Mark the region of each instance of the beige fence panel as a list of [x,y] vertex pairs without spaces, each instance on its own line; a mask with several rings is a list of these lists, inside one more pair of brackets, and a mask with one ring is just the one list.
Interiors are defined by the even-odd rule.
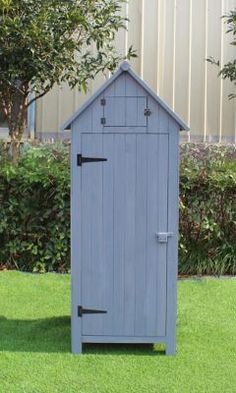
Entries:
[[[123,14],[129,16],[130,21],[127,32],[121,30],[116,39],[116,46],[122,54],[126,53],[128,47],[132,44],[136,48],[139,57],[131,62],[134,69],[191,127],[191,136],[185,136],[188,140],[223,141],[236,142],[236,100],[229,101],[227,95],[234,91],[234,87],[229,81],[223,81],[217,77],[218,69],[204,61],[210,55],[220,60],[222,64],[235,57],[235,48],[229,45],[230,36],[225,34],[226,27],[221,17],[224,13],[236,8],[236,0],[130,0],[128,4],[123,6]],[[61,124],[85,101],[86,97],[75,89],[72,91],[66,85],[62,88],[55,88],[37,104],[37,135],[55,136],[59,133]],[[90,90],[87,96],[92,94],[104,81],[104,76],[99,76],[96,80],[90,83]]]

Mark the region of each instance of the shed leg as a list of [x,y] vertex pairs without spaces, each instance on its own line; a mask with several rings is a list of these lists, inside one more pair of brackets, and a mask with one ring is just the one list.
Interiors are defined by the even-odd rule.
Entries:
[[71,347],[72,353],[77,354],[78,354],[82,353],[82,349],[81,330],[81,322],[80,320],[75,313],[73,315],[72,313],[71,326]]
[[72,353],[75,354],[81,354],[82,352],[82,343],[80,340],[79,342],[77,337],[77,340],[73,340],[72,341]]
[[175,338],[171,338],[170,341],[169,339],[166,345],[166,350],[165,352],[167,356],[172,356],[176,355],[176,342]]

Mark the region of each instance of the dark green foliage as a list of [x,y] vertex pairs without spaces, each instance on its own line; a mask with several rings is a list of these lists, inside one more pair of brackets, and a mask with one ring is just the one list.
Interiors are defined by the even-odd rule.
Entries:
[[[8,160],[3,145],[0,147],[0,266],[28,271],[57,271],[64,272],[69,270],[70,254],[70,210],[69,147],[59,144],[55,145],[33,147],[23,146],[19,165],[15,166]],[[184,274],[236,274],[236,150],[235,146],[201,145],[186,144],[181,146],[180,209],[180,256],[179,273]]]
[[180,218],[180,260],[179,271],[183,274],[236,274],[236,150],[235,146],[228,146],[210,145],[208,146],[187,144],[182,146],[180,189],[181,200],[180,207],[181,211]]
[[0,215],[0,263],[8,268],[15,268],[27,271],[58,271],[63,272],[69,270],[69,238],[70,216],[70,192],[68,148],[52,145],[43,147],[29,148],[25,147],[18,166],[6,161],[0,166],[0,202],[1,206]]

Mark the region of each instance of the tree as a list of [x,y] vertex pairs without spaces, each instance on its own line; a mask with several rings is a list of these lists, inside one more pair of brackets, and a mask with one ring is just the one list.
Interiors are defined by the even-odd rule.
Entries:
[[[223,65],[219,72],[219,76],[220,76],[224,79],[229,79],[236,87],[236,59],[230,61]],[[236,46],[236,9],[221,17],[225,19],[225,23],[226,23],[228,27],[226,33],[232,33],[233,37],[233,39],[230,44],[234,46]],[[215,66],[221,67],[219,60],[215,60],[212,56],[207,59],[211,64],[217,65]],[[236,98],[236,93],[233,93],[229,94],[229,99],[231,99]]]
[[[27,110],[31,104],[51,90],[55,84],[60,85],[66,81],[72,89],[77,85],[79,89],[86,90],[88,80],[95,77],[97,73],[107,70],[113,71],[122,57],[115,49],[114,38],[119,29],[125,28],[126,18],[121,17],[121,7],[125,0],[0,0],[0,110],[9,127],[9,133],[11,140],[11,153],[16,161],[20,143],[26,124]],[[131,46],[126,57],[136,56]]]

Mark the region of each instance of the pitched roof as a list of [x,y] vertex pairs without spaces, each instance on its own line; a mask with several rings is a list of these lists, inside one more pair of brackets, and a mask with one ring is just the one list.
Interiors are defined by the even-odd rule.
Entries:
[[169,114],[179,125],[181,130],[189,131],[189,128],[187,124],[168,106],[150,87],[134,72],[132,70],[129,63],[125,60],[120,66],[118,70],[114,73],[112,77],[108,80],[75,112],[62,126],[62,130],[66,129],[70,129],[72,124],[91,104],[111,85],[121,74],[125,72],[129,74],[138,84],[142,86],[145,91]]

